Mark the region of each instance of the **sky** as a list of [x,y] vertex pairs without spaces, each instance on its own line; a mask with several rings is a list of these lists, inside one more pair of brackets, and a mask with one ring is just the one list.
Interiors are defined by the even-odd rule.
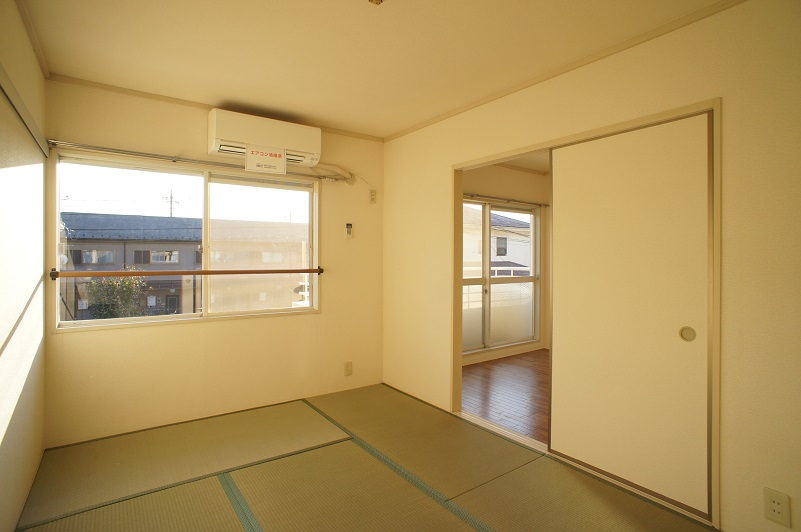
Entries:
[[[60,212],[75,212],[136,215],[195,218],[203,218],[204,177],[200,175],[185,175],[61,162],[58,167]],[[308,223],[309,211],[308,188],[302,191],[251,186],[247,187],[224,184],[212,183],[211,215],[213,219],[272,221]]]
[[[496,208],[492,208],[492,213],[509,218],[510,218],[525,222],[531,224],[531,214],[504,210]],[[481,211],[481,206],[476,204],[464,203],[464,207]]]

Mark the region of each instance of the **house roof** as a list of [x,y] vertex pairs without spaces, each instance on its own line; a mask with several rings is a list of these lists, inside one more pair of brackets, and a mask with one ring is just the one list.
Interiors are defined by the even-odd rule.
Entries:
[[61,217],[66,235],[68,240],[86,240],[161,241],[202,241],[202,220],[198,218],[187,218],[127,215],[63,212]]
[[520,228],[528,229],[531,225],[529,223],[500,215],[491,212],[491,223],[492,227]]
[[[202,242],[202,219],[192,218],[87,213],[62,212],[61,219],[67,240],[141,241]],[[304,223],[296,223],[242,220],[213,220],[210,235],[213,241],[270,243],[289,242],[301,242],[308,231],[308,225]]]
[[[527,222],[504,216],[491,212],[491,224],[493,228],[509,228],[528,229],[530,224]],[[481,224],[481,211],[477,209],[464,206],[463,209],[463,220],[465,224],[470,224],[480,226]]]

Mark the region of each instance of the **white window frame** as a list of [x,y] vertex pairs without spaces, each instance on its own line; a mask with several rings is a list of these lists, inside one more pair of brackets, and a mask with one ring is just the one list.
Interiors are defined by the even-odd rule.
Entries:
[[[479,346],[469,346],[463,351],[463,355],[469,354],[492,348],[538,341],[540,337],[540,297],[541,289],[540,285],[541,251],[541,218],[540,207],[523,208],[489,202],[473,201],[465,199],[462,204],[481,206],[482,218],[482,276],[462,279],[462,286],[482,286],[483,329],[482,333],[483,345]],[[491,265],[492,252],[491,217],[492,210],[497,210],[523,213],[532,215],[530,227],[531,257],[531,270],[529,276],[508,276],[498,277],[492,276]],[[532,337],[519,339],[501,343],[490,343],[491,335],[490,327],[491,321],[491,299],[492,287],[505,284],[525,283],[532,282]]]
[[[319,224],[320,182],[314,177],[257,176],[243,170],[221,170],[212,163],[207,166],[187,163],[164,163],[141,157],[79,151],[62,148],[53,148],[48,169],[49,190],[53,223],[48,225],[49,237],[48,264],[59,265],[59,235],[60,203],[58,199],[58,165],[63,162],[124,169],[132,169],[184,175],[193,175],[203,178],[203,192],[202,241],[199,248],[203,262],[194,264],[201,270],[209,269],[209,185],[213,178],[223,178],[233,183],[239,182],[248,184],[261,183],[270,186],[278,181],[286,184],[301,183],[310,185],[309,225],[310,229],[309,260],[309,269],[319,268]],[[200,283],[202,307],[197,312],[172,315],[83,320],[61,320],[59,307],[60,287],[63,277],[53,283],[53,291],[48,299],[51,306],[55,331],[110,326],[132,326],[159,323],[228,318],[243,318],[316,313],[320,313],[320,298],[319,275],[309,273],[309,307],[233,311],[212,313],[208,312],[210,293],[206,277]],[[167,266],[178,264],[177,262],[154,263]]]
[[[212,269],[209,263],[215,251],[211,245],[209,222],[210,218],[210,184],[217,183],[238,184],[248,186],[259,186],[267,188],[279,188],[295,189],[300,185],[311,190],[309,197],[309,242],[307,247],[309,259],[309,268],[318,268],[319,264],[317,252],[319,227],[318,228],[319,180],[315,179],[289,178],[278,175],[266,177],[255,177],[251,174],[223,171],[211,171],[206,177],[203,234],[203,269]],[[308,274],[309,286],[307,291],[310,302],[309,307],[290,307],[277,309],[234,311],[207,311],[206,315],[211,317],[252,315],[257,314],[269,314],[276,315],[292,313],[306,313],[319,311],[319,282],[317,274]],[[212,291],[206,287],[209,283],[204,283],[203,296],[203,309],[212,309]]]

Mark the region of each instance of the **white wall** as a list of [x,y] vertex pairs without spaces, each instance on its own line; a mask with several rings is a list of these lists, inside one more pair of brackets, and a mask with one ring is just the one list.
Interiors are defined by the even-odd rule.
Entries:
[[40,131],[44,130],[45,120],[45,82],[19,13],[13,0],[0,0],[0,26],[2,30],[0,34],[0,57],[3,67],[11,78],[18,92],[22,97],[28,110],[31,114]]
[[[0,94],[0,228],[0,245],[4,259],[0,265],[0,290],[3,300],[0,310],[0,453],[0,531],[14,530],[40,462],[43,450],[44,405],[43,338],[43,248],[42,244],[43,218],[43,155],[4,96]],[[44,82],[17,9],[12,0],[1,0],[0,5],[0,64],[39,130],[43,130],[45,105]]]
[[[320,264],[326,271],[321,277],[320,314],[209,320],[105,329],[47,331],[47,413],[46,440],[47,447],[381,382],[382,374],[382,202],[383,144],[341,135],[323,133],[322,160],[360,175],[378,189],[378,204],[368,204],[368,186],[361,180],[351,187],[343,183],[323,182],[320,197]],[[207,107],[86,85],[51,81],[47,82],[48,109],[48,137],[71,142],[207,160]],[[354,225],[354,239],[344,240],[345,223]],[[353,361],[354,376],[344,377],[344,361]],[[55,298],[48,283],[47,307],[51,313]],[[54,320],[48,313],[48,328]]]
[[801,395],[801,357],[797,356],[801,337],[801,244],[801,150],[801,4],[793,0],[751,0],[687,27],[387,143],[385,154],[385,188],[384,381],[443,408],[451,408],[453,295],[453,166],[695,103],[717,97],[723,101],[722,230],[722,387],[721,497],[723,530],[785,530],[762,517],[762,488],[767,485],[794,498],[793,521],[799,523],[801,494]]

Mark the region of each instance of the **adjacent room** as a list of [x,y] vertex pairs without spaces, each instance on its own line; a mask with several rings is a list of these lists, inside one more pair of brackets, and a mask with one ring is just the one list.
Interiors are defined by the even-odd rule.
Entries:
[[186,0],[133,2],[0,0],[0,295],[0,530],[459,530],[722,530],[728,532],[797,530],[801,521],[801,393],[801,276],[801,4],[795,0],[595,0],[486,2],[454,0],[247,1],[215,5]]
[[472,415],[542,444],[549,443],[550,401],[550,312],[549,251],[551,186],[549,150],[542,150],[519,158],[462,172],[462,285],[462,414]]

